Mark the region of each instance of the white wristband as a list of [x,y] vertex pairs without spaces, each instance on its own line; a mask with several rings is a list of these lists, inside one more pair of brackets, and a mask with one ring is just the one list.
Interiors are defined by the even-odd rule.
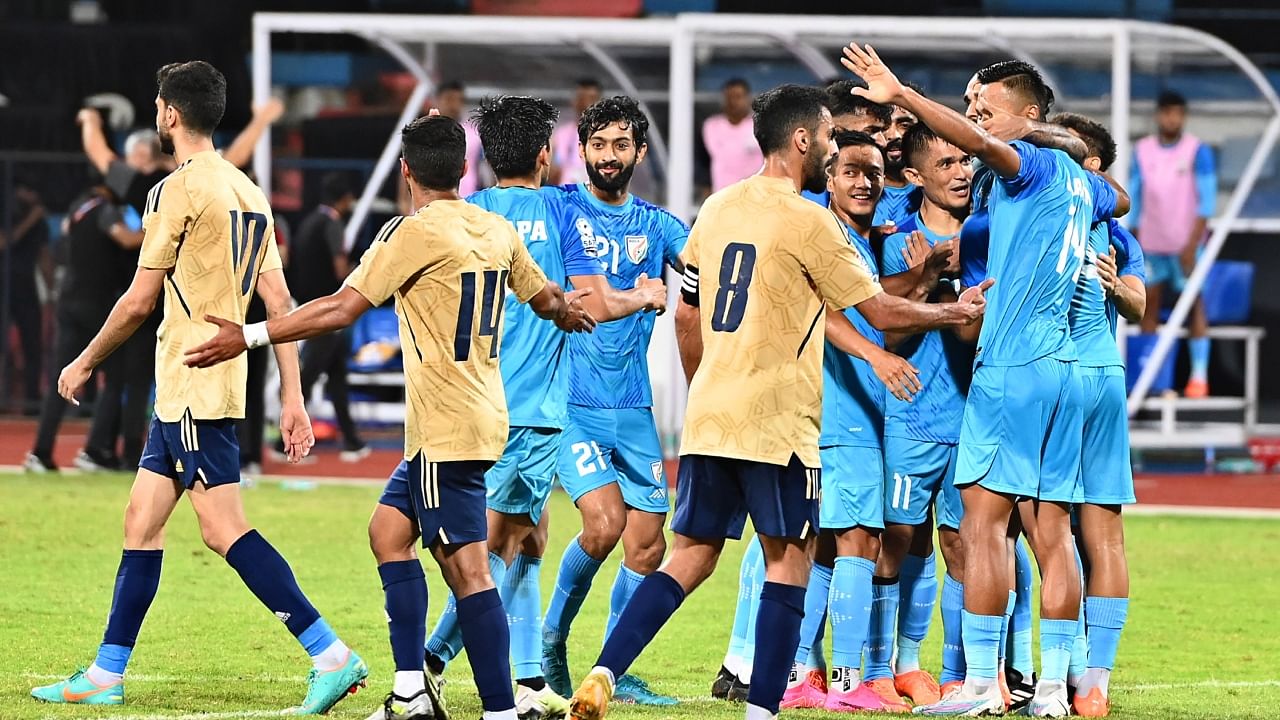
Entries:
[[255,323],[243,326],[243,335],[247,348],[252,349],[272,344],[268,333],[266,321]]

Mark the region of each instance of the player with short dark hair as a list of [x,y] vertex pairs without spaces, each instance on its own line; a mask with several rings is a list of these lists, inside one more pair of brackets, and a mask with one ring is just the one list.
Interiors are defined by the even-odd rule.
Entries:
[[[1110,183],[1087,172],[1063,153],[992,135],[956,113],[904,87],[869,46],[848,45],[842,62],[868,83],[867,98],[903,105],[942,137],[982,159],[998,177],[991,191],[990,275],[1000,277],[1002,290],[992,294],[991,318],[982,324],[973,380],[963,418],[956,479],[966,506],[961,530],[965,551],[965,644],[968,663],[966,683],[934,705],[922,706],[921,713],[942,715],[1004,713],[1006,704],[997,680],[999,652],[1011,585],[1005,537],[1016,497],[1037,497],[1033,544],[1043,576],[1041,619],[1042,675],[1029,709],[1036,716],[1061,716],[1070,711],[1065,678],[1080,600],[1080,588],[1070,536],[1069,505],[1080,499],[1079,468],[1082,399],[1075,352],[1066,329],[1066,311],[1080,271],[1089,220],[1109,217],[1120,203]],[[1020,70],[998,77],[980,72],[977,111],[985,127],[1016,129],[1012,139],[1026,134],[1022,118],[1042,119],[1053,95],[1036,73]]]
[[[831,214],[799,196],[799,189],[820,190],[831,153],[831,119],[822,90],[786,84],[758,96],[754,104],[754,130],[766,159],[762,172],[713,195],[703,206],[683,255],[687,286],[677,313],[677,335],[687,375],[694,367],[684,430],[672,553],[662,569],[645,578],[624,611],[594,667],[573,696],[572,717],[593,720],[604,717],[618,677],[622,675],[689,594],[713,573],[726,538],[739,538],[749,515],[759,534],[767,565],[756,628],[758,650],[746,707],[748,719],[776,716],[797,645],[809,572],[807,546],[816,525],[820,470],[818,442],[822,397],[820,376],[824,343],[813,341],[813,331],[828,306],[839,308],[855,305],[878,327],[901,328],[968,324],[982,314],[982,291],[971,292],[963,303],[930,306],[885,296],[856,258],[856,252]],[[700,282],[699,268],[712,268]]]
[[[510,412],[510,429],[503,455],[485,475],[489,524],[489,563],[511,618],[511,659],[517,682],[516,703],[519,714],[526,717],[563,715],[568,703],[547,685],[542,672],[539,572],[547,541],[546,506],[560,454],[562,432],[568,421],[569,374],[565,337],[509,298],[506,328],[502,335],[502,377]],[[541,269],[557,282],[571,283],[584,308],[595,320],[606,322],[644,310],[665,307],[666,290],[657,278],[625,291],[612,288],[604,278],[599,261],[589,253],[577,231],[563,225],[558,189],[539,190],[549,171],[551,150],[548,143],[558,112],[541,98],[514,96],[487,97],[473,115],[487,154],[498,156],[498,185],[470,196],[468,201],[508,219]],[[427,667],[434,679],[461,649],[463,638],[450,602],[427,643]]]
[[508,663],[510,641],[506,610],[486,563],[485,475],[503,453],[509,420],[499,368],[506,293],[564,331],[590,330],[595,321],[540,270],[509,221],[458,198],[456,186],[464,171],[465,134],[452,118],[427,115],[404,127],[401,175],[409,187],[416,211],[412,216],[394,218],[385,224],[353,273],[338,292],[305,304],[285,317],[243,328],[222,320],[218,337],[188,352],[188,362],[199,368],[237,355],[249,346],[307,338],[348,327],[364,312],[394,296],[405,365],[407,404],[404,458],[390,478],[370,521],[369,535],[384,590],[396,673],[394,687],[376,716],[392,720],[424,720],[444,715],[438,686],[427,683],[422,664],[428,589],[415,547],[418,538],[431,551],[456,598],[454,613],[463,633],[486,720],[516,720]]
[[[912,112],[893,104],[889,123],[884,132],[885,174],[884,192],[877,206],[876,226],[895,225],[905,220],[917,209],[921,201],[920,193],[917,187],[904,177],[905,164],[902,143],[905,134],[918,120]],[[923,96],[923,90],[918,85],[908,82],[908,86]]]
[[[1135,502],[1130,455],[1124,364],[1115,339],[1117,310],[1133,323],[1141,319],[1145,307],[1145,270],[1141,248],[1119,224],[1112,220],[1091,225],[1085,256],[1085,265],[1071,303],[1069,318],[1072,339],[1078,351],[1085,399],[1081,467],[1084,503],[1077,505],[1079,543],[1086,565],[1084,612],[1087,657],[1073,657],[1073,665],[1087,668],[1077,683],[1073,706],[1079,716],[1100,717],[1109,714],[1109,678],[1128,611],[1129,578],[1124,548],[1122,506]],[[1116,157],[1115,144],[1105,126],[1082,116],[1062,113],[1050,119],[1080,137],[1089,149],[1084,166],[1093,172],[1105,172]]]
[[[207,338],[212,315],[242,320],[255,287],[274,319],[288,312],[291,302],[274,241],[270,208],[260,189],[214,151],[211,137],[225,106],[225,79],[212,65],[197,61],[164,66],[157,75],[156,122],[161,145],[179,161],[178,168],[151,190],[143,218],[144,240],[134,281],[81,355],[61,372],[58,393],[72,403],[94,369],[127,340],[149,314],[164,288],[164,316],[157,353],[155,413],[125,516],[124,548],[103,643],[92,667],[61,682],[31,691],[37,699],[57,703],[123,704],[123,675],[139,630],[159,585],[166,522],[184,492],[191,499],[206,545],[227,561],[259,600],[290,630],[314,660],[307,695],[292,714],[323,714],[364,681],[368,671],[364,661],[339,640],[301,590],[286,560],[246,521],[239,492],[239,454],[234,420],[244,415],[247,364],[243,358],[207,371],[185,366],[182,352]],[[315,443],[300,391],[297,349],[289,343],[276,349],[282,387],[280,427],[290,459],[297,462]]]
[[551,173],[551,181],[555,184],[568,184],[586,181],[585,167],[582,162],[578,137],[578,122],[583,112],[601,99],[603,87],[598,79],[591,77],[582,77],[575,82],[572,105],[574,113],[572,117],[564,120],[556,127],[551,139],[553,162]]
[[[561,446],[557,477],[582,514],[582,532],[566,547],[543,625],[542,663],[548,681],[558,694],[569,696],[573,690],[567,660],[567,640],[570,628],[600,566],[621,540],[625,553],[611,592],[606,640],[640,582],[660,565],[666,548],[663,528],[669,504],[662,449],[652,411],[653,401],[647,353],[655,322],[653,314],[641,313],[598,327],[595,333],[568,339],[569,389],[568,419]],[[581,115],[580,134],[588,182],[561,187],[562,227],[574,234],[601,265],[610,286],[624,288],[642,285],[650,277],[661,278],[666,267],[683,269],[678,257],[688,237],[688,227],[668,212],[629,193],[633,170],[646,159],[648,120],[634,98],[614,97],[596,103]],[[653,693],[644,681],[630,674],[618,678],[615,700],[646,705],[671,705],[675,699]]]
[[[886,345],[911,361],[925,379],[923,390],[908,402],[886,397],[884,497],[885,526],[876,571],[878,597],[872,615],[873,634],[881,635],[870,654],[869,677],[893,677],[896,690],[917,705],[935,702],[941,697],[937,681],[919,665],[919,646],[928,631],[937,592],[936,569],[931,540],[935,516],[948,573],[944,593],[952,593],[962,579],[963,555],[959,550],[958,534],[962,507],[954,479],[961,418],[971,373],[974,347],[949,332],[938,331],[912,336],[886,336]],[[902,137],[904,177],[922,192],[920,208],[896,226],[898,232],[885,239],[882,270],[889,275],[910,269],[904,255],[915,232],[931,246],[955,248],[964,220],[969,214],[973,169],[969,155],[937,135],[922,123],[915,123]],[[944,613],[944,634],[954,642],[944,639],[943,682],[964,679],[958,622]],[[930,296],[937,301],[954,296],[954,290],[946,283],[938,285]]]

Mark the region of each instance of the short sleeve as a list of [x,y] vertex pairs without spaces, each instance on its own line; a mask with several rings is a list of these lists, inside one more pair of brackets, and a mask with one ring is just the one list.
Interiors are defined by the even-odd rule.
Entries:
[[665,262],[673,267],[681,266],[681,254],[688,242],[690,231],[689,227],[685,223],[669,213],[663,213],[663,232],[665,248]]
[[1204,218],[1211,218],[1215,214],[1218,186],[1218,180],[1215,160],[1212,150],[1209,145],[1202,143],[1198,147],[1194,165],[1198,202],[1198,216]]
[[588,220],[574,212],[562,192],[559,197],[548,195],[548,203],[556,218],[554,225],[557,229],[566,276],[603,275],[604,271],[601,262],[591,255],[588,250],[588,243],[593,253],[595,243],[593,231]]
[[399,227],[406,218],[396,217],[386,223],[375,240],[361,257],[360,264],[346,279],[345,284],[358,292],[374,306],[379,306],[389,298],[411,277],[420,271],[426,265],[421,258],[415,256],[415,249],[429,247],[432,243],[420,238],[405,239],[408,233]]
[[109,234],[114,224],[124,222],[124,215],[119,207],[108,202],[104,202],[98,211],[96,221],[97,229],[104,234]]
[[1118,198],[1117,194],[1112,186],[1102,177],[1095,173],[1086,171],[1093,203],[1093,223],[1109,221],[1114,215]]
[[1057,160],[1054,155],[1056,151],[1037,147],[1024,141],[1017,140],[1010,143],[1019,156],[1020,163],[1018,173],[1012,178],[999,177],[999,181],[1003,183],[1007,191],[1014,196],[1035,191],[1047,185],[1055,175]]
[[336,257],[344,254],[343,246],[344,244],[344,228],[340,222],[334,220],[325,223],[324,232],[324,239],[327,247],[331,255]]
[[906,248],[907,233],[894,233],[886,238],[883,243],[881,262],[881,274],[886,277],[905,272],[910,269],[902,255],[902,251]]
[[264,243],[266,248],[260,269],[259,274],[265,273],[274,270],[282,270],[283,266],[282,259],[278,248],[278,244],[275,240],[276,236],[274,222],[272,220],[267,229],[266,237],[270,240]]
[[1124,265],[1118,269],[1118,276],[1133,276],[1139,278],[1142,282],[1146,283],[1145,259],[1144,254],[1136,238],[1126,229],[1115,220],[1111,220],[1109,224],[1112,245],[1116,246],[1124,255]]
[[834,216],[824,211],[821,218],[815,218],[810,230],[798,245],[797,254],[801,264],[824,300],[836,309],[842,309],[859,304],[881,292],[881,287],[867,271],[858,257],[856,250]]
[[171,176],[157,184],[148,194],[143,220],[144,237],[138,263],[140,267],[152,269],[168,269],[176,265],[178,244],[194,220],[194,212],[182,178]]
[[526,247],[513,232],[512,237],[513,250],[508,285],[521,303],[526,303],[548,285],[548,279],[531,255]]
[[960,239],[961,284],[966,287],[975,287],[987,278],[987,263],[989,248],[989,216],[986,210],[970,215],[962,227]]
[[115,197],[124,199],[127,203],[129,198],[134,195],[134,184],[141,178],[140,173],[122,160],[117,158],[110,161],[105,176],[105,183],[112,192]]

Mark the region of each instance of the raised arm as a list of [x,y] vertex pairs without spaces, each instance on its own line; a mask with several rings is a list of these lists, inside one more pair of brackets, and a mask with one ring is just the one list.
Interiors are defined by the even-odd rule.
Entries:
[[81,130],[81,137],[83,149],[90,162],[99,173],[105,175],[111,162],[118,158],[108,145],[102,127],[102,116],[96,109],[86,108],[79,111],[76,118]]
[[250,122],[223,152],[223,158],[238,168],[246,167],[250,162],[259,139],[284,112],[284,104],[278,99],[273,97],[264,103],[254,106]]
[[867,88],[854,88],[853,93],[875,102],[897,105],[915,114],[920,122],[928,126],[939,136],[971,155],[979,158],[1002,177],[1015,177],[1020,169],[1020,158],[1014,149],[958,113],[923,96],[902,84],[878,56],[871,46],[860,47],[854,42],[844,49],[843,65],[867,83]]

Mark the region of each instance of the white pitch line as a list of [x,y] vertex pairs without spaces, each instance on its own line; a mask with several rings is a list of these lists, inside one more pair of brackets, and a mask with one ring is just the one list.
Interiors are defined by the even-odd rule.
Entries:
[[1207,680],[1202,681],[1179,683],[1167,683],[1124,685],[1119,686],[1120,690],[1135,691],[1144,691],[1186,689],[1216,689],[1271,687],[1280,687],[1280,680],[1242,681],[1229,681]]
[[[278,717],[284,715],[284,710],[239,710],[227,712],[195,712],[185,715],[101,715],[95,720],[220,720],[229,717]],[[46,715],[43,720],[61,720],[55,715]]]
[[1193,506],[1150,504],[1136,504],[1124,507],[1124,513],[1128,514],[1148,516],[1183,516],[1234,519],[1280,519],[1280,509],[1203,506]]

